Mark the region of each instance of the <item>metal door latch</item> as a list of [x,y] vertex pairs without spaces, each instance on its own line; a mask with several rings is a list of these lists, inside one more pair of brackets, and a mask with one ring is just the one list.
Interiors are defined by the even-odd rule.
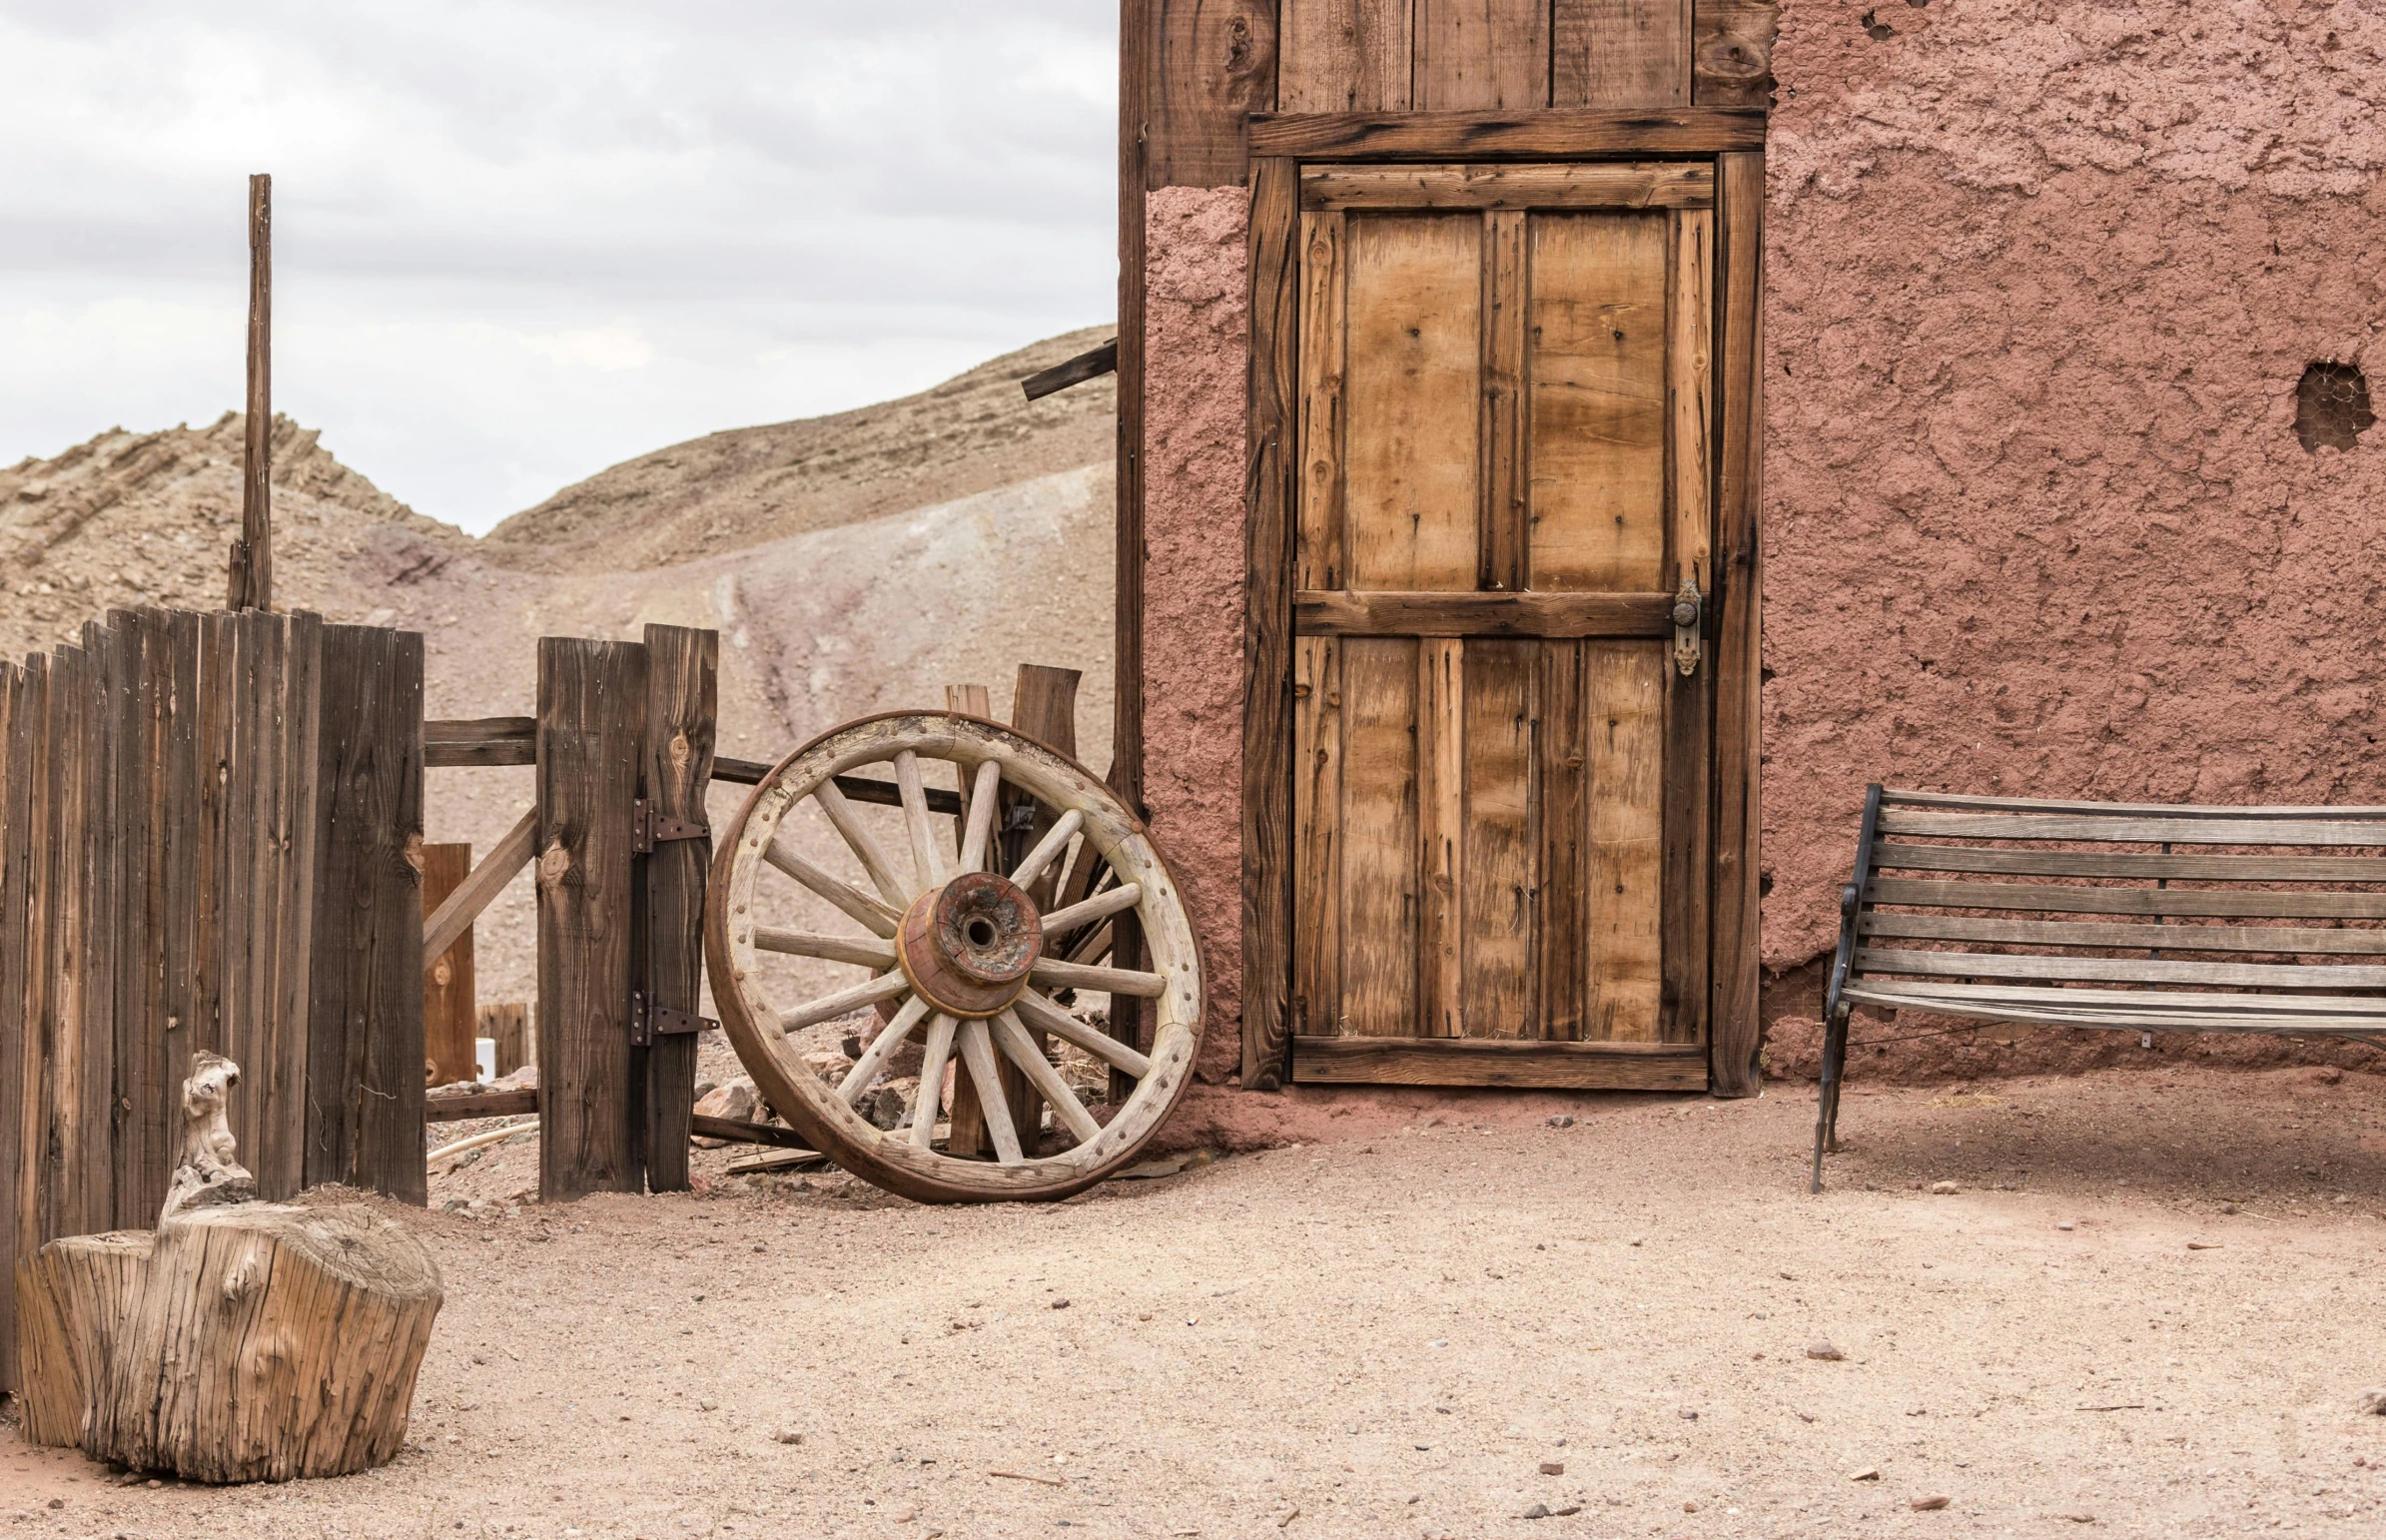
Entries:
[[652,1005],[643,991],[632,990],[630,1006],[630,1039],[632,1047],[651,1047],[658,1036],[693,1034],[720,1026],[717,1021],[690,1013]]
[[1675,627],[1673,657],[1679,673],[1687,677],[1694,673],[1700,660],[1701,648],[1700,637],[1703,601],[1694,573],[1686,571],[1673,603],[1671,615]]
[[650,854],[660,842],[688,839],[708,838],[711,832],[706,824],[677,818],[655,812],[653,803],[645,798],[633,801],[632,834],[632,850],[638,854]]

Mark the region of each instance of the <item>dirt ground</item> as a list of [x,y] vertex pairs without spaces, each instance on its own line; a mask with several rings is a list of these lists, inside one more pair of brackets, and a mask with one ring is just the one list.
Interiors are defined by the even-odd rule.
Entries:
[[928,1209],[838,1175],[725,1178],[710,1152],[700,1194],[507,1205],[536,1165],[529,1140],[434,1185],[433,1205],[469,1189],[482,1208],[412,1214],[443,1268],[448,1298],[423,1367],[408,1450],[379,1473],[237,1491],[145,1484],[0,1434],[0,1534],[91,1536],[1746,1536],[1951,1533],[2377,1534],[2386,1523],[2386,1418],[2357,1412],[2359,1393],[2386,1380],[2379,1260],[2386,1241],[2386,1079],[2305,1069],[2251,1074],[2169,1068],[1969,1087],[1854,1089],[1826,1194],[1805,1191],[1812,1088],[1779,1086],[1759,1102],[1585,1095],[1570,1126],[1447,1120],[1367,1140],[1230,1156],[1168,1178],[1118,1181],[1060,1206]]

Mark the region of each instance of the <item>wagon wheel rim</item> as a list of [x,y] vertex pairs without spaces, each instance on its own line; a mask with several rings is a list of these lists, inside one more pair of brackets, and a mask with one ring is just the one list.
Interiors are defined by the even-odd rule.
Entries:
[[[1130,1161],[1182,1098],[1200,1044],[1202,971],[1180,887],[1144,828],[1085,767],[995,722],[924,711],[867,718],[833,730],[790,755],[757,785],[717,848],[705,919],[709,963],[724,1027],[743,1064],[793,1128],[843,1167],[899,1194],[932,1201],[1059,1197],[1084,1188]],[[794,1033],[876,1006],[861,1056],[834,1087],[812,1071],[793,1044]],[[1135,1082],[1106,1123],[1083,1105],[1035,1043],[1042,1033]],[[995,1158],[960,1157],[936,1147],[945,1066],[978,1092]],[[882,1131],[859,1108],[897,1053],[913,1042],[924,1052],[918,1090],[898,1127]],[[1153,1001],[1150,1047],[1118,1042],[1062,1004],[1072,990],[1109,994],[1114,1012],[1128,1001]],[[1014,1066],[1051,1111],[1062,1148],[1049,1154],[1020,1146],[996,1066]],[[1004,792],[1030,796],[1053,821],[1023,859],[1004,864],[995,816]],[[845,983],[795,1000],[764,978],[766,953],[841,965]],[[1108,966],[1114,922],[1131,913],[1140,924],[1149,958],[1138,971]],[[901,806],[863,814],[836,781],[857,772],[889,784]],[[930,811],[927,790],[938,778],[962,793],[969,817]]]

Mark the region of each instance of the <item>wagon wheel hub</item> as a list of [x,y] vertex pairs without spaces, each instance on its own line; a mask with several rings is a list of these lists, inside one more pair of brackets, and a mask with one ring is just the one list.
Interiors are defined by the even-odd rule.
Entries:
[[1044,949],[1039,909],[1021,887],[997,873],[971,871],[920,895],[905,911],[896,940],[898,963],[915,990],[937,1010],[961,1019],[991,1018],[1013,1004],[1025,988],[1029,974]]

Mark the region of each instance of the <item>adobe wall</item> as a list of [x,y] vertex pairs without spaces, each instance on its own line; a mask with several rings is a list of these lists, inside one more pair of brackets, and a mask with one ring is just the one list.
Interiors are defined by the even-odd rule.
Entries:
[[[2383,363],[2386,133],[2376,107],[2386,11],[2321,0],[2173,0],[2074,7],[2005,0],[1787,1],[1773,64],[1780,86],[1769,155],[1765,491],[1764,945],[1775,1072],[1811,1072],[1819,983],[1807,966],[1831,947],[1864,784],[2124,800],[2386,802],[2380,695],[2386,598],[2377,563],[2386,523],[2386,431],[2369,430],[2350,452],[2304,449],[2293,430],[2296,384],[2313,360]],[[1917,1070],[2062,1067],[2145,1055],[2132,1035],[1998,1033],[1970,1053],[1939,1041],[1895,1050]],[[2278,1048],[2225,1039],[2223,1057],[2259,1057]],[[2189,1039],[2156,1039],[2162,1053],[2199,1052]]]
[[[2069,7],[2018,0],[1784,0],[1769,167],[1765,479],[1764,950],[1771,1071],[1811,1076],[1819,991],[1865,782],[2060,797],[2386,803],[2380,692],[2386,657],[2386,430],[2369,430],[2350,452],[2304,449],[2293,430],[2295,385],[2313,360],[2385,365],[2385,130],[2373,101],[2386,47],[2386,12],[2321,0],[2175,0]],[[1236,1143],[1366,1131],[1434,1107],[1499,1119],[1541,1117],[1550,1098],[1373,1090],[1242,1097],[1225,1089],[1238,1063],[1238,781],[1246,192],[1225,188],[1154,192],[1148,214],[1147,763],[1155,829],[1193,896],[1215,1002],[1198,1085],[1171,1138]],[[2174,1039],[2009,1030],[1900,1045],[1863,1064],[1864,1076],[2021,1072],[2186,1054],[2254,1062],[2290,1055],[2371,1067],[2378,1056],[2350,1046]]]

